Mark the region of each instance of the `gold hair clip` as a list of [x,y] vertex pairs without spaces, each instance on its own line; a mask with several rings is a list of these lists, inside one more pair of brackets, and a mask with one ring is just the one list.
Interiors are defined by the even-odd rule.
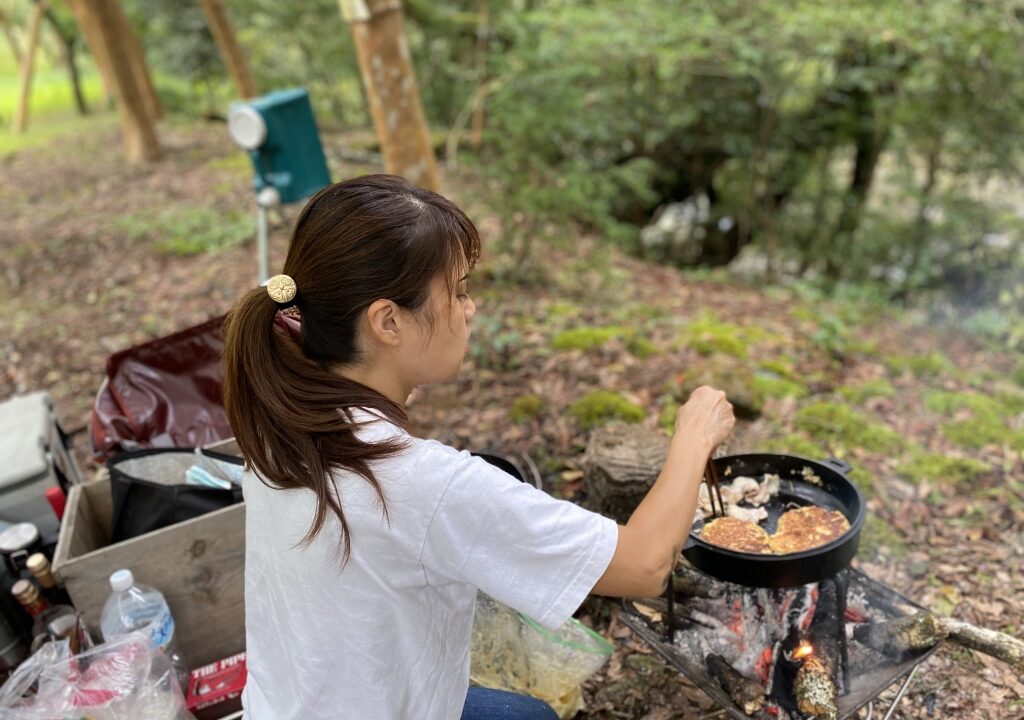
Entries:
[[289,276],[285,274],[280,274],[272,277],[268,280],[266,288],[269,295],[276,303],[281,304],[289,303],[293,301],[297,293],[297,286],[294,280]]

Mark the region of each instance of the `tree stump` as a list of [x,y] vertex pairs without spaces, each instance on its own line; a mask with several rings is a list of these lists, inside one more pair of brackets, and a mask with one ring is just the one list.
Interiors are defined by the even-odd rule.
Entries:
[[586,494],[585,507],[614,519],[620,523],[625,523],[655,481],[664,463],[669,448],[669,439],[661,434],[639,426],[615,423],[599,428],[592,433],[583,458],[583,483]]

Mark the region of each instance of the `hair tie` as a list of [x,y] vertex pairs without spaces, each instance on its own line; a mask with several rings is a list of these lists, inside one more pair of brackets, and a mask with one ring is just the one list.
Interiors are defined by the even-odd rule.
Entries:
[[295,282],[289,275],[283,274],[272,276],[267,282],[266,289],[270,297],[279,305],[286,306],[292,304],[297,294],[297,286]]

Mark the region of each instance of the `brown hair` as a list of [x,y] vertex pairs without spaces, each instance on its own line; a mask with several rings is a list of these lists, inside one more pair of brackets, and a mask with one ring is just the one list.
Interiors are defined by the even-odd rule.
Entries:
[[409,311],[424,311],[431,281],[441,274],[452,294],[455,270],[474,265],[479,253],[479,235],[469,218],[446,198],[414,186],[395,176],[369,175],[328,186],[309,200],[297,219],[283,271],[294,280],[299,290],[294,301],[301,315],[301,339],[297,345],[274,322],[279,308],[263,287],[247,292],[227,317],[224,342],[224,399],[228,418],[246,462],[270,488],[311,490],[316,498],[316,514],[303,542],[313,541],[331,511],[342,526],[340,542],[346,561],[350,551],[349,529],[331,472],[337,468],[360,475],[375,489],[387,514],[383,489],[371,470],[371,462],[399,453],[405,445],[399,440],[371,443],[359,440],[353,409],[364,408],[385,417],[404,429],[408,423],[403,408],[378,392],[332,371],[360,360],[357,333],[363,311],[377,299],[388,299]]

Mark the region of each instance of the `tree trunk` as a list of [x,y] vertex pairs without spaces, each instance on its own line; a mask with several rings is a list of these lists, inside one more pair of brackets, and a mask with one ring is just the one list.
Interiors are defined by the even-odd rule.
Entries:
[[150,74],[142,45],[129,19],[122,9],[119,3],[115,0],[116,9],[122,25],[124,37],[124,45],[127,50],[126,60],[129,64],[145,108],[151,119],[154,123],[163,117],[163,109]]
[[440,185],[431,139],[423,112],[410,54],[404,32],[400,0],[340,0],[341,13],[352,30],[362,77],[377,135],[380,142],[386,171],[404,177],[417,186],[436,191]]
[[238,41],[222,0],[199,0],[204,15],[221,57],[229,72],[239,97],[252,98],[258,94],[246,57]]
[[109,104],[112,98],[116,99],[116,84],[108,55],[99,30],[96,26],[96,17],[84,7],[85,0],[66,0],[68,6],[72,11],[76,22],[84,37],[88,48],[93,58],[100,76],[104,94],[104,103]]
[[130,40],[126,36],[126,31],[134,35],[124,14],[116,0],[71,0],[70,4],[78,19],[98,65],[107,67],[121,117],[127,158],[132,162],[156,161],[163,155],[155,130],[153,117],[147,108],[142,89],[138,86],[136,73],[132,68]]
[[[477,0],[479,19],[475,49],[476,79],[476,92],[481,93],[486,82],[487,68],[487,42],[489,18],[489,0]],[[478,151],[482,145],[485,116],[485,99],[482,95],[474,109],[473,113],[471,137],[471,146],[474,151]]]
[[587,494],[584,504],[591,509],[612,518],[621,523],[625,523],[656,480],[668,451],[669,439],[663,435],[635,425],[613,424],[596,429],[592,434],[584,455],[584,473],[583,484]]
[[12,26],[10,18],[2,8],[0,8],[0,24],[2,27],[13,56],[17,64],[21,64],[23,56]]
[[19,98],[12,120],[12,132],[18,134],[23,133],[27,125],[28,107],[30,96],[35,57],[39,41],[41,25],[46,9],[46,0],[41,0],[34,5],[29,25],[27,45],[21,64]]
[[77,110],[82,115],[88,114],[88,109],[82,89],[80,76],[77,65],[76,51],[78,37],[74,27],[65,27],[51,8],[47,8],[45,16],[53,31],[61,45],[62,53],[62,58],[68,71]]

